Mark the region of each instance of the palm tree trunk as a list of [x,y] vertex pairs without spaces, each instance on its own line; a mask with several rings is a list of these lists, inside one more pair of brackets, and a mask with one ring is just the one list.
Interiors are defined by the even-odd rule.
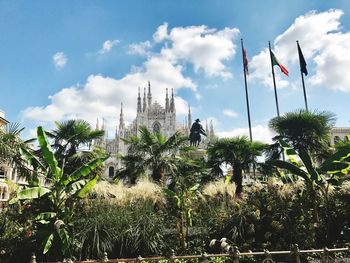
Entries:
[[234,163],[233,166],[233,181],[235,182],[236,186],[236,196],[239,196],[242,192],[243,188],[242,183],[243,180],[242,175],[242,171],[241,164],[239,163]]
[[164,176],[164,172],[162,168],[158,167],[155,167],[153,170],[152,174],[152,178],[155,182],[160,183],[161,183]]

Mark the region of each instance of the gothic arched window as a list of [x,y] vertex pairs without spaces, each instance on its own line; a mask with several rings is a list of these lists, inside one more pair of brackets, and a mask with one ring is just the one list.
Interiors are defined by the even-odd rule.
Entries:
[[0,167],[0,178],[6,178],[5,172],[5,168],[4,167]]
[[341,140],[342,139],[338,136],[334,136],[334,142],[335,144],[340,142]]
[[161,130],[161,126],[159,122],[155,122],[153,125],[153,132],[155,133],[159,133]]
[[4,199],[2,200],[7,199],[7,188],[5,185],[2,190],[1,200],[2,199]]
[[109,173],[108,171],[109,178],[113,178],[114,176],[114,167],[112,166],[109,167]]

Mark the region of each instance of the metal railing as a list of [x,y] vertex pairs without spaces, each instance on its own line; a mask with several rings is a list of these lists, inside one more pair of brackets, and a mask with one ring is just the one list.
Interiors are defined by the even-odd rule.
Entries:
[[[167,260],[169,262],[174,262],[177,260],[194,260],[196,259],[200,262],[205,263],[209,263],[211,258],[219,258],[223,257],[227,258],[231,258],[233,263],[238,263],[242,257],[258,257],[262,258],[262,263],[275,263],[274,256],[286,256],[293,260],[297,263],[301,263],[301,256],[305,254],[317,254],[321,255],[320,262],[325,263],[335,262],[335,257],[332,255],[337,252],[350,252],[350,246],[345,248],[334,248],[330,249],[326,247],[322,249],[316,249],[300,250],[297,244],[296,244],[291,247],[291,250],[279,251],[270,251],[266,250],[259,252],[240,252],[238,247],[234,247],[230,253],[214,254],[210,254],[204,253],[200,255],[189,255],[177,256],[173,253],[170,257],[148,257],[144,258],[140,256],[136,258],[108,259],[108,255],[105,251],[103,258],[99,260],[79,261],[66,260],[62,262],[71,263],[105,263],[128,262],[143,262]],[[34,254],[31,258],[30,263],[40,263],[36,261],[36,257]],[[59,262],[50,262],[53,263],[61,263]],[[349,258],[346,262],[350,262]]]

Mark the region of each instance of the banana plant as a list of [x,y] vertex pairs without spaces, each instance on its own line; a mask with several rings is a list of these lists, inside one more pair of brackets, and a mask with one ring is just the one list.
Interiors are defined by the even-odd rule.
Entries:
[[[21,149],[22,157],[32,169],[32,175],[28,187],[17,191],[16,197],[12,199],[10,203],[22,202],[34,202],[41,205],[39,210],[35,215],[34,221],[41,235],[38,236],[45,236],[43,244],[43,254],[47,253],[53,248],[53,244],[60,244],[62,249],[62,255],[66,257],[70,255],[71,244],[72,238],[69,234],[68,219],[75,200],[86,196],[98,181],[99,176],[93,173],[95,169],[101,166],[108,156],[101,156],[78,168],[73,172],[69,174],[65,173],[64,166],[64,159],[62,167],[58,167],[58,162],[53,151],[50,146],[43,128],[40,125],[37,129],[37,138],[41,155],[37,156],[32,152],[25,149]],[[46,181],[43,185],[39,183],[40,177]]]
[[306,150],[300,149],[298,152],[283,140],[279,140],[279,143],[284,150],[285,155],[288,159],[286,161],[282,160],[271,160],[267,162],[279,169],[285,170],[292,175],[291,177],[296,176],[303,179],[310,194],[310,198],[313,203],[314,209],[314,217],[316,222],[319,222],[318,207],[316,200],[317,193],[319,190],[326,200],[326,204],[328,204],[329,186],[331,185],[336,186],[340,185],[343,180],[347,179],[350,171],[350,164],[349,160],[350,154],[350,147],[344,147],[338,150],[324,161],[320,164],[314,161],[311,156]]
[[180,242],[183,250],[186,250],[187,246],[187,239],[188,235],[189,227],[192,227],[192,209],[190,203],[194,196],[194,193],[199,189],[199,183],[187,189],[182,189],[177,193],[167,188],[163,189],[164,194],[170,199],[174,200],[176,202],[176,206],[178,213],[178,219],[177,228]]
[[337,185],[341,182],[350,171],[350,162],[346,159],[350,157],[350,146],[339,149],[332,155],[320,164],[314,161],[311,156],[307,151],[302,149],[297,152],[296,150],[292,148],[289,144],[282,140],[279,141],[279,142],[284,151],[288,161],[278,160],[272,160],[268,162],[278,168],[284,169],[297,176],[302,178],[309,186],[323,186],[328,184]]

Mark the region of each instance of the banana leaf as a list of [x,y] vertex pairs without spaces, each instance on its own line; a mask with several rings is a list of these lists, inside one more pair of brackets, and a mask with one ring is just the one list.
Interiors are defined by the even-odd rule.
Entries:
[[92,189],[96,184],[98,181],[99,177],[97,174],[96,176],[85,184],[84,187],[77,192],[76,193],[75,195],[78,197],[82,198],[86,196]]
[[52,233],[49,235],[44,247],[43,254],[45,254],[49,251],[53,244],[54,234]]
[[295,174],[300,177],[307,181],[310,181],[310,176],[308,173],[301,169],[297,166],[291,163],[285,161],[279,160],[271,160],[267,162],[267,163],[282,169],[285,169],[293,174]]
[[68,184],[83,178],[87,176],[106,160],[110,156],[104,156],[106,157],[98,158],[81,167],[68,176],[67,178],[63,180],[63,185],[68,185]]
[[23,147],[20,147],[20,151],[22,158],[26,160],[32,167],[33,165],[34,170],[37,170],[39,167],[41,170],[45,170],[45,168],[44,166],[33,154]]
[[51,190],[45,187],[31,187],[19,191],[17,194],[17,198],[20,200],[30,199],[34,199],[39,198],[45,195],[46,194],[51,192]]
[[58,163],[50,146],[50,145],[47,140],[44,129],[40,126],[38,127],[37,128],[37,138],[42,152],[42,156],[49,166],[51,171],[53,175],[56,179],[60,178],[61,174],[61,170],[58,166]]

